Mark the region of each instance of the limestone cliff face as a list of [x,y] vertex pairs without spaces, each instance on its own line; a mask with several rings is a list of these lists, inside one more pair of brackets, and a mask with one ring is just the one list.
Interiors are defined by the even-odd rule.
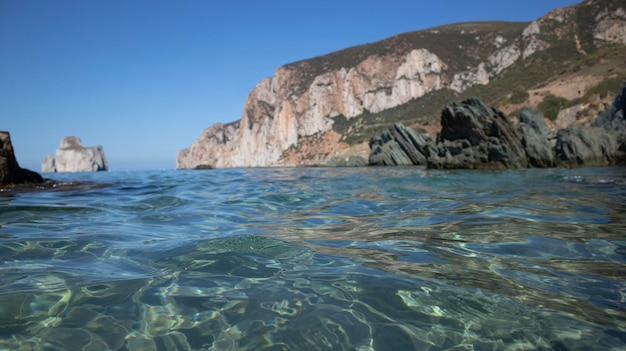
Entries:
[[42,162],[42,172],[80,172],[103,171],[108,170],[108,164],[102,146],[84,147],[80,139],[74,136],[62,138],[59,148],[55,151],[55,157],[50,156],[46,156]]
[[[555,24],[574,20],[575,10],[568,8],[556,10],[534,22],[518,26],[519,30],[501,33],[485,30],[486,24],[459,25],[457,30],[443,27],[391,38],[382,42],[385,49],[351,48],[342,56],[338,53],[280,67],[271,78],[264,79],[251,91],[245,104],[241,120],[227,125],[218,124],[206,129],[190,147],[179,152],[177,156],[177,168],[214,167],[254,167],[308,165],[333,156],[350,145],[340,142],[332,128],[339,118],[348,120],[365,113],[375,113],[401,105],[435,91],[447,88],[459,94],[473,86],[487,84],[512,65],[550,47],[554,41],[549,38],[570,35],[567,31],[559,32],[554,30]],[[626,43],[626,14],[622,8],[618,11],[598,10],[593,27],[593,37],[596,42]],[[311,147],[311,140],[319,140],[319,148]],[[306,152],[299,151],[301,144],[307,144]],[[348,55],[351,60],[340,61]]]
[[615,11],[610,11],[606,8],[601,12],[597,14],[596,18],[597,24],[593,31],[593,36],[595,41],[622,45],[626,44],[626,8],[620,8]]
[[327,132],[331,129],[334,122],[332,118],[341,115],[349,119],[366,111],[376,112],[405,103],[428,92],[442,88],[441,74],[445,64],[433,53],[425,49],[409,51],[403,58],[392,55],[371,55],[353,67],[331,70],[315,77],[306,89],[301,89],[299,80],[293,77],[301,74],[290,67],[280,67],[271,78],[263,79],[248,96],[241,121],[226,128],[220,123],[204,131],[199,139],[189,148],[177,153],[177,168],[192,168],[203,165],[215,167],[248,167],[290,165],[280,161],[285,150],[297,144],[300,138]]
[[177,168],[197,168],[202,167],[219,168],[228,167],[223,163],[226,159],[221,155],[231,154],[233,148],[238,144],[231,141],[238,137],[239,123],[223,124],[219,123],[209,128],[204,130],[197,142],[196,142],[188,148],[181,151],[177,154]]

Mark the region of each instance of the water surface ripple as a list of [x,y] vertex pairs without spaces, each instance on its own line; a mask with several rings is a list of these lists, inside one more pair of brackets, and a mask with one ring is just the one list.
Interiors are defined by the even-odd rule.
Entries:
[[415,167],[399,168],[310,168],[84,173],[50,175],[56,180],[90,182],[97,185],[0,195],[0,350],[554,350],[625,350],[626,342],[626,168],[607,168],[489,171],[436,171]]

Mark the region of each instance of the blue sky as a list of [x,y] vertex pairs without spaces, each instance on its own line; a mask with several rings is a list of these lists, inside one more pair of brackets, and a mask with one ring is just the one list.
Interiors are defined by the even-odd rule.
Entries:
[[490,20],[531,21],[555,8],[571,5],[579,1],[555,0],[504,1],[500,0],[458,0],[343,1],[339,0],[293,1],[276,0],[256,1],[232,0],[228,1],[92,0],[0,0],[0,130],[9,130],[18,161],[22,167],[40,171],[42,157],[54,153],[63,137],[73,135],[80,137],[85,146],[103,145],[111,170],[174,169],[176,152],[192,144],[204,129],[218,122],[229,122],[240,119],[247,94],[263,78],[272,76],[277,68],[288,63],[321,55],[348,47],[377,41],[401,33],[456,22]]

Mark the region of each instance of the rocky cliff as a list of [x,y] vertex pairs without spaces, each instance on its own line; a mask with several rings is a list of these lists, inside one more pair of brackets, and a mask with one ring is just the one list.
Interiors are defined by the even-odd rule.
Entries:
[[[196,143],[177,154],[177,168],[191,168],[201,165],[220,167],[271,166],[285,164],[280,158],[286,150],[297,145],[300,139],[318,134],[325,134],[331,131],[334,122],[333,118],[341,115],[350,118],[361,114],[365,111],[377,112],[401,104],[435,89],[441,89],[442,62],[436,55],[425,49],[415,49],[401,57],[393,55],[370,55],[354,67],[342,67],[324,72],[305,82],[302,76],[310,73],[301,71],[303,63],[278,68],[273,77],[261,81],[250,94],[245,104],[243,118],[238,122],[227,125],[218,124],[204,131]],[[337,150],[347,146],[336,144]]]
[[[466,93],[481,96],[488,102],[509,97],[512,92],[528,90],[560,74],[557,70],[563,70],[606,47],[623,46],[626,42],[626,5],[616,0],[589,0],[575,6],[556,10],[531,23],[511,23],[499,22],[455,24],[396,36],[377,43],[351,48],[327,55],[286,65],[277,69],[273,77],[262,80],[249,94],[240,120],[229,124],[218,124],[209,128],[188,148],[177,154],[177,168],[285,166],[318,164],[337,156],[363,156],[363,144],[372,136],[368,129],[401,119],[399,111],[409,106],[418,106],[404,115],[408,118],[423,119],[422,127],[435,120],[423,109],[428,105],[439,111],[442,105],[437,96],[461,97]],[[591,87],[579,86],[579,96]],[[384,118],[389,110],[396,115]]]
[[42,172],[80,172],[103,171],[108,170],[108,164],[102,146],[84,147],[80,139],[74,136],[66,137],[61,140],[60,147],[56,150],[55,157],[47,155],[42,162]]

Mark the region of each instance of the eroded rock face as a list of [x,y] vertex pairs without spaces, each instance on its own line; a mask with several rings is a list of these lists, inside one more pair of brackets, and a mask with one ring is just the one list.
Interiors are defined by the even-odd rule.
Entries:
[[601,113],[595,121],[593,121],[592,126],[601,128],[614,135],[617,148],[614,157],[616,164],[626,164],[626,82],[624,82],[621,87],[620,91],[616,96],[612,105],[607,109]]
[[177,168],[182,168],[191,169],[201,167],[214,168],[227,167],[224,165],[225,159],[220,155],[227,150],[232,152],[226,145],[233,147],[237,144],[230,141],[238,137],[239,123],[233,123],[229,124],[217,124],[208,129],[204,130],[196,142],[188,148],[177,153]]
[[429,158],[428,165],[432,168],[512,168],[527,167],[527,161],[525,151],[521,141],[521,137],[507,117],[497,109],[485,106],[479,99],[470,99],[459,103],[453,103],[446,106],[442,112],[441,122],[442,128],[438,138],[438,153]]
[[[626,138],[626,124],[623,116],[624,96],[624,86],[620,91],[610,106],[604,101],[582,104],[578,104],[560,111],[554,124],[555,134],[558,133],[558,138],[554,138],[554,142],[558,142],[558,148],[557,152],[559,157],[555,159],[560,164],[576,166],[618,164],[623,164],[624,149],[625,145],[621,146]],[[600,110],[599,106],[608,106]],[[617,149],[613,148],[617,142]],[[596,127],[591,129],[588,127]]]
[[84,147],[80,139],[74,136],[62,138],[59,148],[56,151],[54,159],[50,156],[46,156],[42,162],[42,172],[80,172],[103,171],[108,170],[108,164],[104,154],[103,147],[99,145],[94,147]]
[[433,141],[429,134],[425,133],[419,134],[400,123],[396,123],[371,139],[370,144],[371,152],[369,158],[369,164],[379,166],[423,165],[427,165],[427,159],[433,151]]
[[608,109],[604,110],[592,124],[592,126],[599,127],[622,134],[626,133],[626,82],[624,82],[619,92],[616,96],[612,105]]
[[[284,163],[283,153],[298,143],[298,139],[330,131],[334,122],[332,118],[340,115],[350,118],[368,111],[377,112],[400,105],[434,90],[442,88],[441,76],[443,63],[435,54],[425,49],[409,51],[403,58],[392,55],[371,55],[355,66],[329,71],[313,78],[310,86],[302,88],[296,76],[300,73],[293,68],[285,66],[278,69],[273,76],[260,82],[249,94],[241,121],[226,126],[219,124],[204,131],[199,139],[190,147],[177,154],[177,168],[193,168],[201,164],[210,165],[217,168],[292,165]],[[308,164],[307,159],[301,159],[296,164]]]
[[[454,73],[448,70],[448,64],[427,48],[414,49],[400,57],[392,52],[369,55],[353,66],[327,70],[309,79],[302,78],[308,73],[301,71],[307,65],[295,66],[290,65],[279,68],[271,78],[264,79],[250,93],[244,107],[243,115],[240,121],[227,125],[218,124],[208,129],[188,148],[177,153],[177,168],[194,168],[198,166],[208,166],[216,168],[239,167],[308,165],[321,157],[306,155],[299,159],[292,157],[283,157],[288,150],[293,150],[300,140],[318,134],[324,136],[333,126],[335,117],[342,116],[348,120],[366,112],[375,113],[398,106],[437,90],[448,88],[460,92],[476,84],[487,84],[496,75],[520,59],[546,47],[537,41],[540,30],[539,22],[533,22],[525,32],[524,37],[514,42],[507,42],[503,37],[494,44],[494,51],[475,67],[463,72]],[[335,150],[320,148],[319,154],[332,154]],[[320,146],[325,143],[320,139]]]
[[56,169],[55,160],[54,156],[50,155],[46,155],[43,160],[41,170],[42,168],[42,172],[55,172]]
[[555,149],[557,161],[561,165],[570,167],[573,166],[602,166],[615,164],[616,158],[616,151],[618,150],[617,137],[614,133],[609,132],[605,129],[597,127],[583,126],[574,126],[576,125],[560,130],[557,134],[557,141]]
[[523,108],[520,113],[520,124],[518,128],[522,138],[522,143],[525,150],[528,163],[528,166],[544,168],[555,166],[555,158],[553,145],[550,139],[550,132],[545,123],[544,117],[542,113],[533,108]]
[[0,187],[21,184],[34,183],[36,184],[41,183],[45,180],[37,173],[20,167],[15,156],[13,147],[11,142],[10,133],[7,131],[0,131]]
[[626,9],[622,8],[618,8],[617,11],[610,11],[606,10],[598,14],[596,17],[597,24],[593,31],[593,36],[595,41],[599,42],[615,44],[626,44],[626,21]]

